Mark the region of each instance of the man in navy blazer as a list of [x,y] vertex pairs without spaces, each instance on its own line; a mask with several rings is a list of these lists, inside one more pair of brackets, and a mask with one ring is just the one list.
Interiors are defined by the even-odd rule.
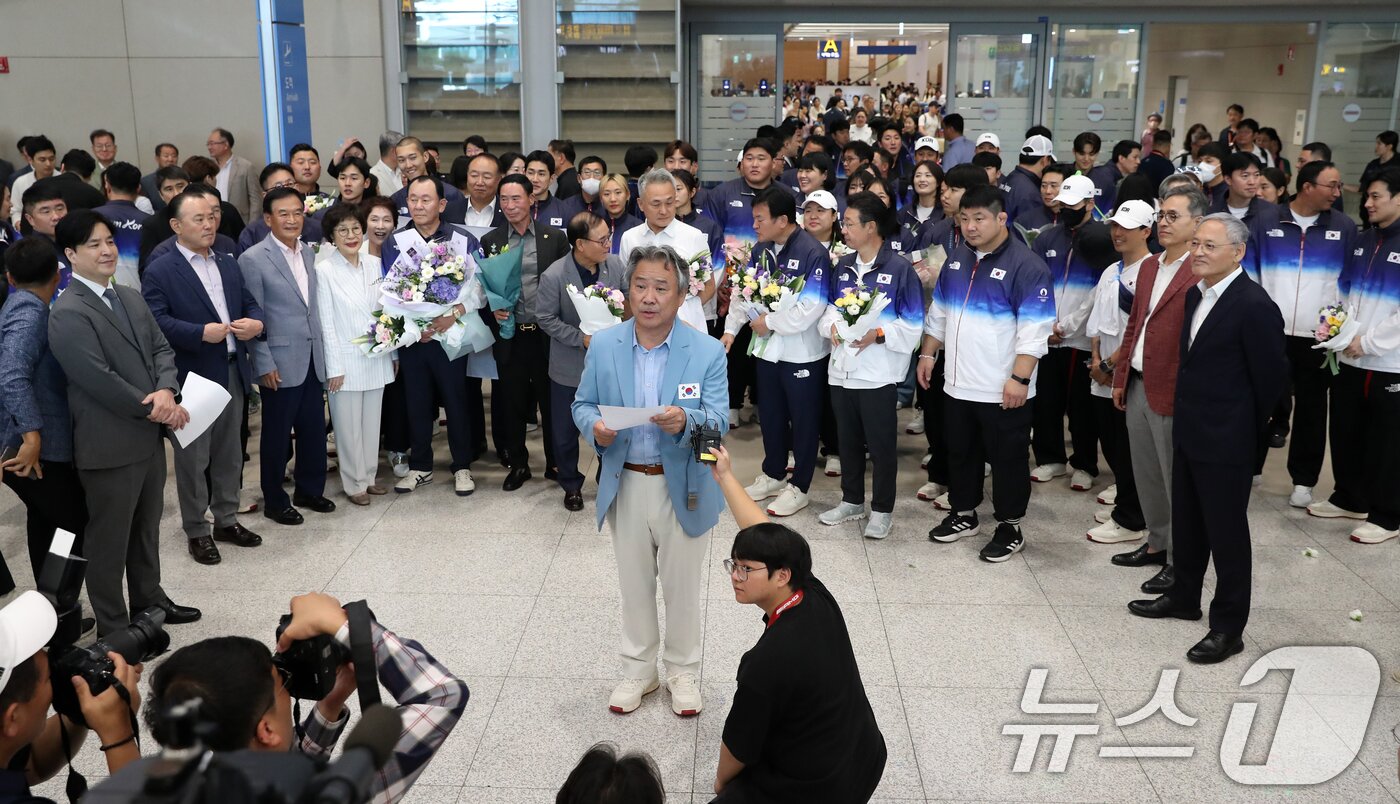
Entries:
[[[262,427],[260,437],[260,480],[266,517],[284,525],[299,525],[305,520],[293,504],[322,513],[335,511],[335,504],[324,496],[327,465],[323,392],[325,364],[317,306],[317,285],[312,248],[299,240],[305,222],[304,199],[296,189],[276,186],[263,197],[264,220],[271,234],[244,252],[238,259],[245,287],[262,311],[267,325],[263,337],[247,342],[262,398]],[[293,430],[296,435],[296,460],[292,498],[282,487]]]
[[1187,652],[1188,660],[1198,663],[1217,663],[1243,650],[1242,635],[1249,614],[1251,590],[1251,552],[1247,511],[1257,451],[1275,404],[1285,391],[1289,368],[1280,311],[1267,292],[1241,270],[1249,228],[1227,212],[1206,216],[1194,232],[1191,272],[1201,281],[1187,291],[1174,405],[1172,503],[1173,549],[1176,565],[1175,586],[1155,600],[1133,600],[1128,606],[1133,615],[1198,620],[1206,564],[1214,559],[1216,583],[1207,636]]
[[[682,716],[697,715],[703,707],[698,682],[701,648],[700,598],[710,530],[716,525],[724,499],[706,464],[697,461],[691,446],[692,429],[707,423],[723,432],[727,429],[728,384],[725,352],[717,340],[676,320],[689,288],[689,264],[668,246],[642,246],[630,255],[626,283],[633,319],[592,336],[572,410],[575,423],[600,456],[597,522],[609,521],[621,588],[624,679],[611,696],[610,710],[623,714],[637,709],[643,696],[657,689],[656,658],[661,641],[655,599],[658,574],[666,606],[667,630],[664,663],[673,712]],[[603,422],[599,405],[663,409],[643,424],[615,432]]]
[[[174,446],[174,460],[182,523],[192,557],[201,564],[217,564],[221,559],[215,540],[252,548],[261,543],[261,538],[238,523],[236,518],[242,475],[241,423],[244,399],[252,378],[247,342],[263,333],[263,311],[244,285],[238,264],[230,254],[213,251],[218,219],[214,200],[202,193],[186,191],[172,198],[166,209],[177,237],[175,248],[149,265],[142,282],[142,293],[161,331],[171,345],[182,389],[190,372],[225,387],[232,398],[210,428],[186,447]],[[212,531],[205,521],[206,509],[214,516]]]

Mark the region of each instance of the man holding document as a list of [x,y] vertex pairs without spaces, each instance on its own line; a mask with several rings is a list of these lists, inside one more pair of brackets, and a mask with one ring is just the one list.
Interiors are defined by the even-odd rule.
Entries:
[[609,520],[621,588],[624,679],[610,697],[610,710],[624,714],[639,708],[643,696],[659,688],[655,659],[661,642],[655,600],[658,575],[665,600],[668,630],[663,660],[673,712],[681,716],[697,715],[703,706],[698,682],[702,635],[700,599],[710,531],[717,522],[724,499],[706,464],[697,461],[690,442],[693,428],[708,425],[723,433],[727,428],[728,387],[725,354],[718,341],[690,327],[675,325],[689,286],[689,265],[667,246],[641,246],[628,259],[626,288],[633,319],[592,336],[572,410],[575,423],[599,454],[598,524]]
[[[183,526],[191,556],[199,563],[211,565],[221,562],[216,540],[250,548],[261,544],[261,538],[238,523],[236,518],[242,474],[241,417],[245,390],[253,380],[246,342],[263,332],[263,312],[243,283],[239,265],[231,255],[215,253],[211,248],[218,228],[214,201],[206,196],[186,192],[173,197],[166,209],[177,238],[175,250],[149,264],[142,282],[142,293],[165,338],[171,345],[182,389],[188,387],[191,376],[225,388],[229,398],[207,429],[187,444],[177,444],[174,450],[175,473]],[[206,509],[215,517],[212,532],[205,520]]]

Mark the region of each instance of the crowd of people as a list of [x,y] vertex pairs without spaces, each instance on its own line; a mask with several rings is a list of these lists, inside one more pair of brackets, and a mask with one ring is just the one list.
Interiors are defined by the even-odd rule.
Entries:
[[[1384,132],[1358,185],[1345,184],[1325,142],[1308,143],[1291,165],[1276,136],[1232,106],[1218,138],[1195,126],[1179,154],[1156,118],[1138,139],[1106,143],[1087,130],[1061,160],[1049,129],[1035,125],[1004,162],[1000,139],[898,86],[849,110],[839,93],[817,110],[806,87],[793,87],[799,114],[756,130],[737,155],[735,179],[702,188],[696,147],[686,141],[628,149],[623,172],[559,139],[528,153],[495,153],[475,134],[450,163],[421,139],[388,131],[370,148],[347,138],[326,162],[305,142],[260,169],[234,151],[234,133],[213,128],[204,155],[185,158],[162,142],[151,174],[117,158],[116,138],[104,129],[62,156],[46,135],[22,139],[26,167],[1,178],[0,247],[9,285],[0,317],[0,427],[4,482],[23,501],[35,577],[57,528],[75,533],[98,634],[111,634],[152,605],[174,626],[202,616],[161,589],[158,545],[168,441],[191,420],[181,398],[192,379],[222,387],[230,400],[198,437],[171,445],[183,534],[194,562],[219,564],[221,547],[257,548],[249,513],[281,526],[436,482],[434,434],[445,425],[452,489],[463,498],[477,491],[472,465],[489,456],[507,469],[501,491],[517,492],[541,470],[571,512],[587,506],[580,447],[597,452],[595,521],[612,535],[622,603],[621,680],[606,705],[626,715],[664,683],[677,716],[700,715],[701,569],[720,511],[729,507],[741,529],[725,562],[737,600],[763,608],[767,630],[745,658],[718,757],[716,801],[867,801],[886,758],[836,601],[815,577],[803,537],[772,521],[808,508],[815,471],[840,478],[841,501],[816,516],[822,526],[861,521],[865,539],[887,539],[896,524],[898,409],[914,410],[904,429],[927,438],[917,498],[933,508],[918,526],[937,544],[979,535],[989,476],[993,523],[979,556],[996,565],[1025,550],[1038,525],[1026,519],[1033,484],[1063,483],[1098,500],[1086,508],[1086,538],[1104,544],[1140,543],[1111,562],[1154,571],[1126,608],[1137,617],[1200,620],[1206,565],[1217,573],[1206,636],[1186,653],[1191,662],[1219,662],[1241,651],[1251,592],[1248,504],[1271,448],[1286,447],[1292,505],[1318,517],[1356,519],[1351,541],[1372,546],[1400,536],[1400,176],[1395,132]],[[212,640],[183,648],[162,664],[152,693],[183,688],[174,677],[245,666],[278,722],[229,730],[223,745],[291,746],[273,659],[259,643]],[[424,686],[406,668],[432,676],[443,738],[466,703],[466,689],[415,644],[385,633],[380,677],[396,696]],[[762,434],[763,471],[745,487],[705,435],[757,423]],[[312,595],[294,602],[291,636],[344,633],[336,601]],[[302,750],[329,750],[350,688],[318,706]],[[396,317],[386,300],[423,272],[421,291],[439,297],[430,315]],[[613,326],[588,326],[579,288],[622,299]],[[427,759],[415,748],[379,794],[396,799]],[[242,491],[252,430],[258,430],[258,503]],[[1344,189],[1362,194],[1360,226],[1339,209]],[[584,764],[642,769],[599,748]],[[1314,500],[1329,447],[1334,493]],[[664,654],[656,598],[658,579],[667,609]],[[646,411],[641,420],[619,424],[616,408]],[[543,455],[530,455],[527,433],[539,429]],[[328,493],[329,472],[338,471],[342,501]],[[782,666],[812,668],[796,682]]]

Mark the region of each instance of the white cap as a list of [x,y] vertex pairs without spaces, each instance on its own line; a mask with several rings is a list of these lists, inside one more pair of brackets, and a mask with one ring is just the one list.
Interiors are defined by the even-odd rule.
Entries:
[[1000,149],[1000,143],[999,138],[995,133],[989,132],[984,132],[979,136],[975,142],[975,145],[989,144],[998,149]]
[[14,668],[40,651],[54,635],[57,627],[57,615],[49,601],[39,592],[31,590],[23,593],[0,611],[0,691],[4,690],[12,674]]
[[806,195],[802,205],[805,208],[807,204],[815,203],[819,206],[828,210],[833,211],[837,210],[837,203],[833,194],[826,190],[817,190]]
[[1033,135],[1026,140],[1021,149],[1021,155],[1029,156],[1042,157],[1048,156],[1054,158],[1053,145],[1049,138],[1042,135]]
[[1061,185],[1061,190],[1053,201],[1069,205],[1074,205],[1094,196],[1096,188],[1094,184],[1088,177],[1081,174],[1066,177]]
[[1135,229],[1149,227],[1155,222],[1156,212],[1152,206],[1143,201],[1134,199],[1123,202],[1108,220],[1124,228]]
[[917,151],[924,148],[928,148],[936,151],[940,151],[938,141],[933,137],[925,136],[916,140],[914,150]]

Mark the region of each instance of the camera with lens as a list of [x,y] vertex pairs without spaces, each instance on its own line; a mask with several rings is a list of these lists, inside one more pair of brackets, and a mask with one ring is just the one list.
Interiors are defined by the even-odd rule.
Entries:
[[708,463],[713,463],[717,460],[712,448],[721,446],[722,440],[722,435],[717,425],[708,420],[703,425],[699,424],[693,426],[690,437],[691,447],[697,462]]
[[[351,659],[350,651],[329,635],[322,634],[312,638],[296,641],[285,651],[276,653],[273,658],[274,664],[285,679],[285,686],[289,694],[296,699],[320,701],[325,698],[335,686],[338,668]],[[285,614],[280,617],[275,637],[279,640],[292,620],[292,614]]]

